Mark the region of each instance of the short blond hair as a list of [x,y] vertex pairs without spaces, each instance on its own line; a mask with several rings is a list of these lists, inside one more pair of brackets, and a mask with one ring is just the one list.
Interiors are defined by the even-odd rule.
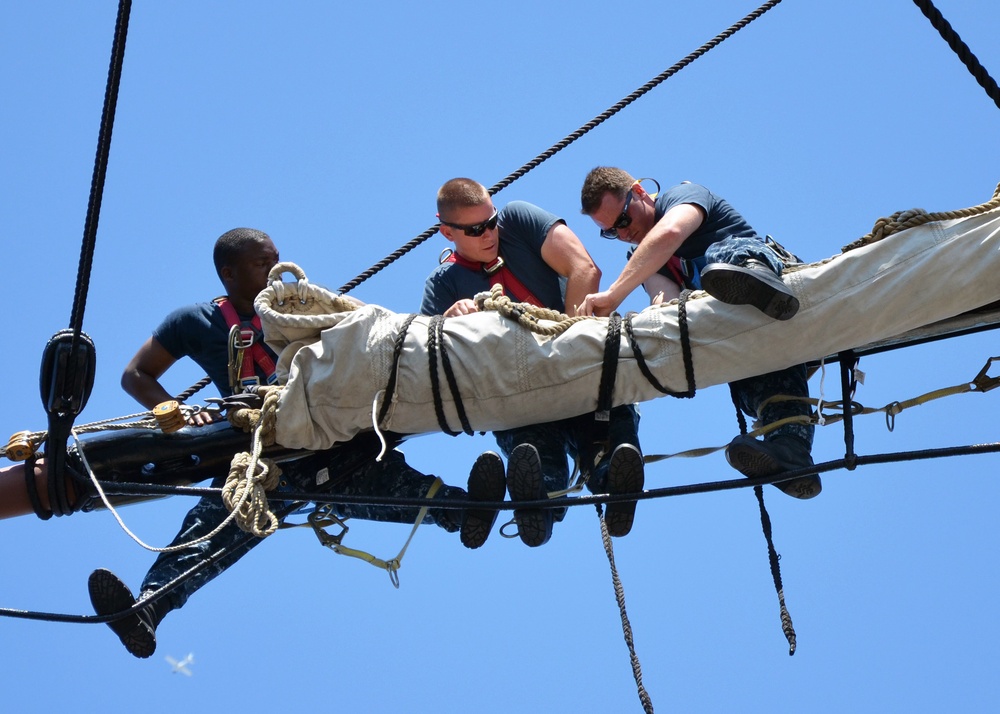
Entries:
[[454,178],[442,185],[437,194],[437,205],[438,215],[442,220],[446,220],[446,216],[456,209],[477,206],[487,203],[490,199],[489,193],[485,187],[477,181],[467,178]]

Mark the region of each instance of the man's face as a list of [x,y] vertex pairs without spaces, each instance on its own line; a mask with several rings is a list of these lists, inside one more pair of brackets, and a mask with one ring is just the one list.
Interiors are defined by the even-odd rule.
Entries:
[[269,238],[254,243],[246,247],[234,264],[228,267],[229,275],[229,283],[226,288],[230,294],[251,300],[267,286],[267,277],[269,272],[279,261],[279,254],[277,249]]
[[617,231],[617,239],[633,244],[638,244],[646,234],[651,226],[652,215],[649,213],[646,199],[647,195],[638,185],[634,185],[623,199],[609,192],[603,194],[599,207],[591,216],[602,232],[602,236],[607,236],[609,231]]
[[[447,216],[441,216],[442,223],[440,230],[444,236],[455,244],[455,251],[462,257],[468,260],[487,263],[494,261],[498,255],[499,231],[495,220],[496,210],[491,200],[476,206],[452,209]],[[469,235],[469,233],[478,233],[481,228],[483,232],[479,235]]]

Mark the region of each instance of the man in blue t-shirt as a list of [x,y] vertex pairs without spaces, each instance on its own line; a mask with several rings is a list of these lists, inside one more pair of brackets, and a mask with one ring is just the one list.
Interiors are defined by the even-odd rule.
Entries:
[[[213,249],[216,268],[227,297],[184,307],[172,312],[154,331],[125,368],[122,387],[148,409],[172,398],[158,380],[180,358],[190,357],[206,371],[221,394],[226,397],[252,383],[272,382],[275,356],[263,343],[253,305],[256,295],[267,286],[268,273],[279,260],[278,252],[267,233],[242,227],[221,235]],[[149,658],[156,649],[155,629],[167,613],[183,606],[191,594],[232,565],[262,539],[252,539],[246,548],[238,547],[244,536],[234,521],[209,537],[230,514],[219,498],[206,496],[187,514],[171,546],[207,538],[182,550],[161,552],[143,580],[138,600],[142,600],[186,571],[225,550],[226,556],[215,560],[167,594],[130,615],[107,623],[132,655]],[[391,450],[379,462],[374,461],[381,447],[374,435],[364,434],[348,443],[282,463],[282,479],[299,492],[329,491],[351,496],[374,495],[423,499],[437,479],[409,467],[400,451]],[[111,615],[131,608],[136,601],[128,587],[110,571],[101,569],[92,572],[89,583],[90,598],[98,615]],[[505,489],[503,464],[498,455],[482,455],[471,470],[469,499],[502,501]],[[430,508],[424,522],[436,524],[450,532],[462,530],[463,542],[475,541],[475,526],[496,511]],[[419,509],[413,507],[338,505],[339,516],[391,522],[414,522]],[[238,337],[244,346],[240,369],[229,369],[230,328],[234,326],[243,333]],[[443,484],[436,493],[435,499],[466,500],[465,490]],[[194,427],[213,421],[210,412],[196,412],[188,421]],[[219,488],[225,480],[220,476],[212,485]],[[265,351],[253,350],[259,344]]]
[[[795,260],[790,254],[779,255],[730,204],[699,184],[685,183],[651,195],[630,174],[616,167],[597,167],[587,175],[581,193],[582,213],[593,218],[604,238],[621,240],[634,246],[620,275],[607,290],[586,295],[577,313],[607,316],[636,288],[643,284],[654,305],[678,297],[682,288],[701,289],[727,304],[750,305],[778,321],[792,318],[798,309],[798,300],[781,280],[784,258]],[[812,423],[788,423],[766,434],[763,442],[747,436],[736,437],[726,448],[728,463],[748,477],[761,477],[813,466],[811,452],[814,430]],[[800,365],[732,383],[740,408],[766,425],[788,417],[810,417],[810,407],[804,401],[782,400],[766,403],[771,396],[809,397],[805,365]],[[812,498],[822,490],[819,475],[808,475],[774,484],[786,493],[800,499]]]
[[[438,191],[437,204],[441,234],[455,245],[452,253],[427,277],[420,313],[450,317],[476,312],[472,297],[499,282],[510,299],[564,312],[598,287],[601,273],[577,237],[559,217],[524,201],[514,201],[497,211],[486,188],[477,182],[463,177],[446,182]],[[497,443],[508,458],[507,485],[512,500],[536,500],[569,487],[567,452],[578,461],[591,492],[632,493],[643,490],[643,463],[637,436],[638,414],[633,405],[612,409],[607,434],[596,433],[594,414],[538,425],[494,432]],[[554,514],[552,509],[516,509],[515,516],[521,541],[532,547],[544,544],[551,536],[553,520],[562,520],[564,509]],[[635,502],[608,504],[606,521],[610,535],[623,536],[631,530],[636,506]]]

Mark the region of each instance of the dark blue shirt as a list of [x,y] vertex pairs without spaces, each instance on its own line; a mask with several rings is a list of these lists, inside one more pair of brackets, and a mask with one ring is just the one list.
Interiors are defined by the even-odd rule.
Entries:
[[[229,328],[219,308],[213,301],[185,306],[171,312],[153,332],[153,336],[176,360],[188,356],[204,370],[224,397],[233,394],[229,384],[228,363],[228,342]],[[239,316],[248,322],[254,318],[252,314]],[[276,359],[274,352],[264,345],[272,359]],[[268,375],[258,374],[263,384]]]
[[[525,201],[513,201],[498,213],[499,253],[509,270],[545,307],[564,312],[565,280],[542,259],[541,247],[550,230],[557,224],[565,222],[557,216]],[[426,280],[420,312],[425,315],[442,314],[460,299],[470,299],[480,292],[489,292],[491,285],[490,276],[481,270],[473,270],[453,262],[446,262],[438,266]]]
[[712,193],[703,186],[691,183],[684,183],[670,188],[660,193],[655,200],[655,220],[659,221],[671,207],[681,204],[693,204],[701,207],[705,213],[705,218],[701,226],[676,250],[676,255],[685,259],[695,259],[703,256],[710,245],[730,237],[745,236],[756,236],[756,232],[742,216],[728,202]]

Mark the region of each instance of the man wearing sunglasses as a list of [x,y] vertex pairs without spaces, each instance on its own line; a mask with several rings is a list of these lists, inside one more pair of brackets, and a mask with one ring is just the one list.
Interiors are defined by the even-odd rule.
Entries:
[[[678,297],[682,288],[703,289],[717,299],[728,304],[752,306],[773,319],[788,320],[798,311],[798,301],[780,278],[785,259],[798,260],[778,247],[773,249],[730,204],[702,186],[687,182],[652,195],[639,182],[621,168],[597,167],[587,175],[581,193],[582,212],[595,220],[602,238],[622,240],[632,245],[625,268],[607,290],[588,294],[581,302],[577,314],[608,316],[636,288],[643,284],[653,304]],[[812,466],[811,448],[815,428],[810,424],[790,423],[769,432],[761,442],[746,436],[737,437],[726,448],[728,463],[748,477],[761,477]],[[771,396],[809,397],[805,365],[798,366],[733,383],[741,410],[767,424],[789,417],[810,416],[810,407],[805,402],[782,400],[766,403]],[[821,491],[819,475],[809,475],[776,484],[782,491],[799,499],[811,498]]]
[[[421,313],[428,315],[460,316],[477,311],[472,297],[498,283],[510,299],[564,312],[599,287],[601,273],[582,244],[561,218],[523,200],[513,202],[497,211],[486,188],[474,180],[459,177],[446,182],[438,191],[437,204],[441,234],[454,244],[453,250],[430,275],[425,284]],[[508,458],[507,487],[513,501],[543,499],[549,493],[565,490],[570,484],[566,453],[576,459],[592,493],[638,493],[644,486],[643,463],[637,436],[638,414],[633,405],[613,408],[606,431],[595,428],[594,414],[549,423],[494,432],[498,445]],[[551,536],[553,520],[561,520],[565,509],[516,509],[514,515],[521,540],[532,548],[544,544]],[[608,504],[606,522],[610,535],[623,537],[631,530],[636,506],[635,502]]]

